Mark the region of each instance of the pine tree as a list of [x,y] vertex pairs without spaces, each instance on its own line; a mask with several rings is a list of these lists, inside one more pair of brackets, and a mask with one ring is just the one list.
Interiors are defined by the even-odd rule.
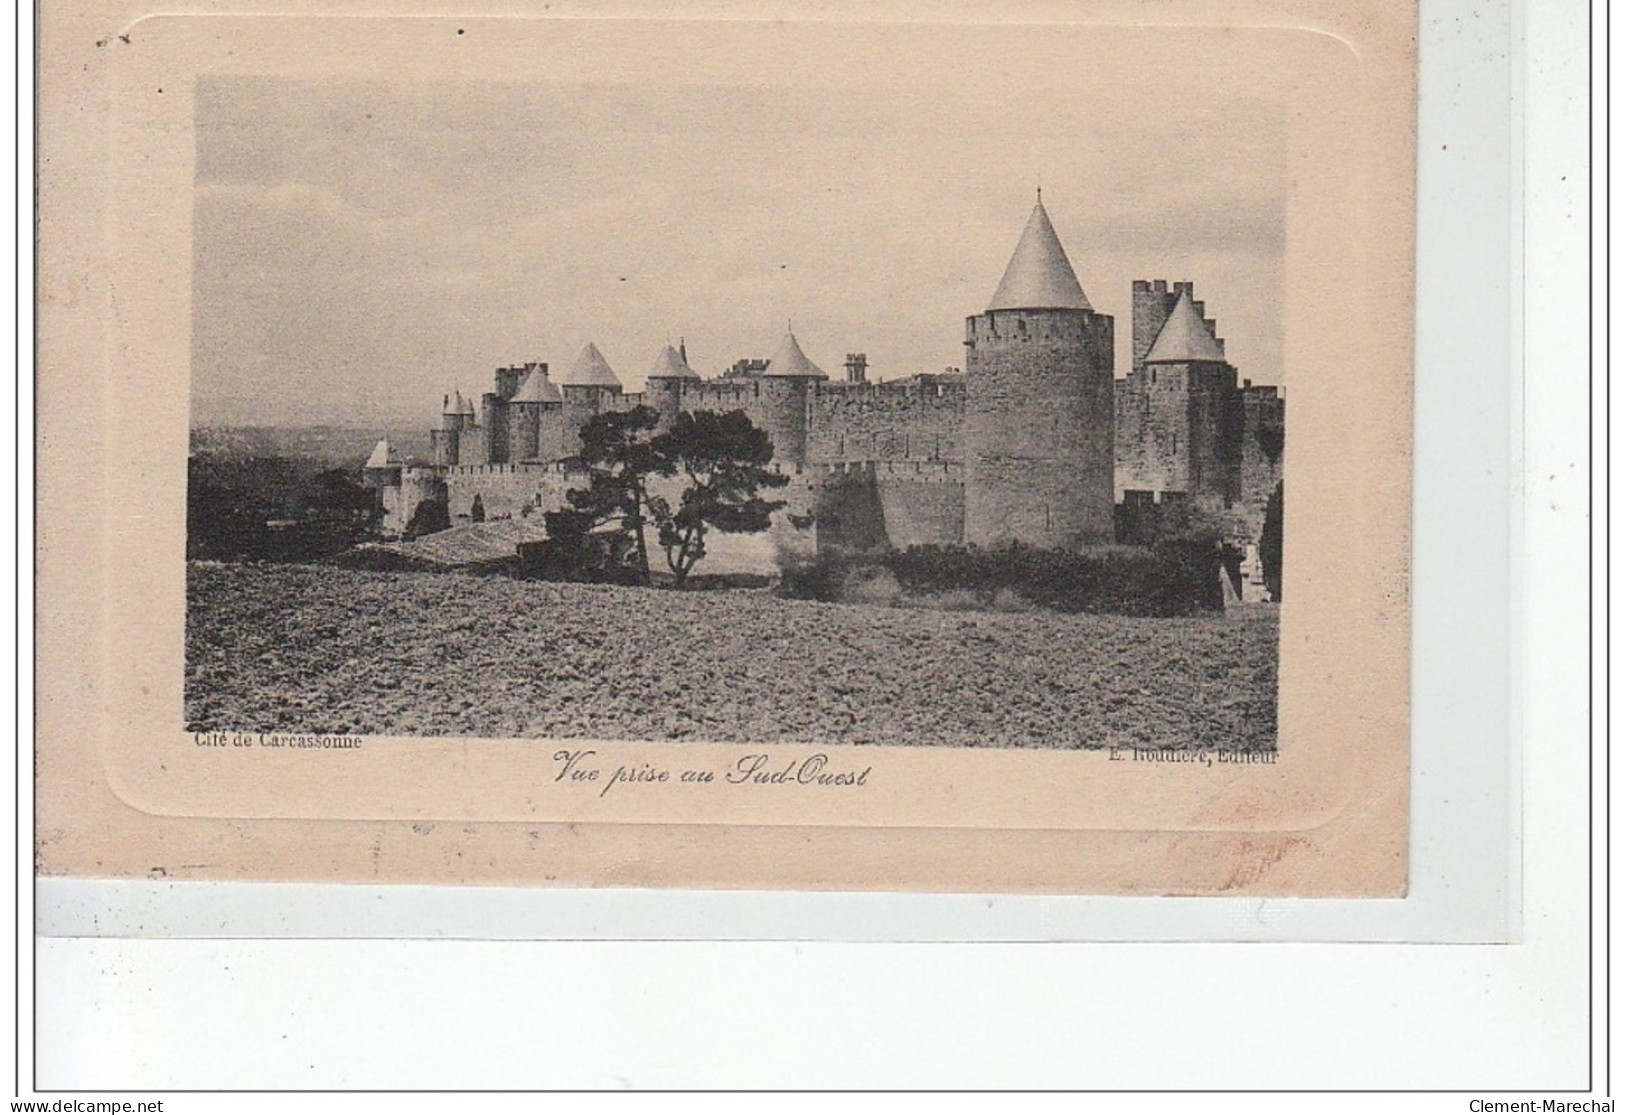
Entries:
[[653,448],[660,459],[656,471],[685,478],[688,483],[674,509],[666,499],[655,497],[649,500],[650,513],[658,527],[659,539],[678,588],[682,588],[694,566],[706,555],[705,540],[709,528],[728,533],[756,533],[768,529],[773,512],[785,506],[784,501],[767,501],[758,494],[761,489],[784,487],[789,478],[768,468],[774,452],[767,432],[754,425],[742,410],[723,414],[701,411],[680,413],[671,429],[654,440]]
[[[589,487],[568,492],[569,512],[547,516],[549,533],[555,534],[555,521],[565,535],[578,538],[586,546],[590,532],[609,524],[628,540],[633,571],[638,583],[649,584],[650,574],[646,529],[648,518],[648,478],[664,468],[663,460],[653,447],[652,433],[660,421],[657,411],[641,405],[628,411],[613,411],[595,415],[581,429],[582,449],[578,460],[589,469]],[[582,549],[583,557],[589,553],[590,547]]]

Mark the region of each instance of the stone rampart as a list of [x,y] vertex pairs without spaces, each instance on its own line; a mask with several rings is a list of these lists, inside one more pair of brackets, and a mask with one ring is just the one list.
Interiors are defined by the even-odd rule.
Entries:
[[956,384],[946,390],[909,384],[882,384],[841,386],[821,385],[809,401],[807,451],[810,464],[899,460],[962,461],[965,402],[963,388]]
[[470,518],[475,495],[479,496],[487,519],[518,517],[528,512],[533,514],[564,507],[565,493],[574,482],[572,475],[560,466],[551,464],[504,464],[484,466],[461,466],[445,470],[445,480],[449,509],[453,523]]

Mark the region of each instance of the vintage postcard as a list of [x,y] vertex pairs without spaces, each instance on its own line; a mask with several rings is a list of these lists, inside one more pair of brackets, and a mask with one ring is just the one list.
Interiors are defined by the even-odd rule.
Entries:
[[763,7],[659,15],[623,5],[488,7],[462,18],[417,7],[219,4],[181,15],[115,5],[42,11],[40,165],[38,849],[41,873],[168,878],[1082,893],[1400,896],[1407,885],[1409,570],[1415,129],[1414,7],[1405,3],[1069,3],[858,9],[811,18]]

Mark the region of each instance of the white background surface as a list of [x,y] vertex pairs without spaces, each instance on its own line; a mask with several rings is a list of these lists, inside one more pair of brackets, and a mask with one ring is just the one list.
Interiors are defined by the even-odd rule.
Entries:
[[[1586,370],[1586,9],[1567,0],[1510,12],[1497,5],[1424,5],[1416,593],[1416,889],[1406,903],[1172,903],[1143,900],[898,898],[380,892],[263,888],[192,898],[182,889],[41,890],[45,929],[162,932],[469,933],[489,924],[498,935],[795,935],[848,939],[1294,936],[1307,939],[1501,940],[1517,944],[1003,944],[39,939],[38,1084],[61,1088],[290,1087],[929,1087],[1583,1089],[1594,1035],[1588,1033]],[[1506,117],[1509,90],[1529,118],[1523,222],[1504,162],[1521,137],[1521,120]],[[240,1098],[175,1097],[165,1110],[248,1110]],[[1530,353],[1521,401],[1511,394],[1514,346]],[[1508,54],[1507,27],[1528,17],[1528,42]],[[1522,244],[1526,301],[1509,270]],[[1428,1109],[1466,1110],[1466,1099],[1435,1097]],[[1523,436],[1522,483],[1508,453]]]

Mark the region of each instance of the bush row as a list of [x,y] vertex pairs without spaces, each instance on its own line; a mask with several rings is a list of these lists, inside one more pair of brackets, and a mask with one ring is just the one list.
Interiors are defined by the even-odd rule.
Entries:
[[889,572],[903,592],[917,597],[962,597],[968,593],[984,606],[992,607],[997,599],[1014,595],[1034,605],[1059,611],[1151,616],[1176,616],[1223,608],[1220,547],[1208,540],[1175,540],[1148,547],[1107,546],[1080,550],[1042,549],[1018,544],[994,549],[949,545],[925,545],[876,555],[829,552],[784,564],[779,592],[790,598],[832,601],[853,600],[855,586]]

